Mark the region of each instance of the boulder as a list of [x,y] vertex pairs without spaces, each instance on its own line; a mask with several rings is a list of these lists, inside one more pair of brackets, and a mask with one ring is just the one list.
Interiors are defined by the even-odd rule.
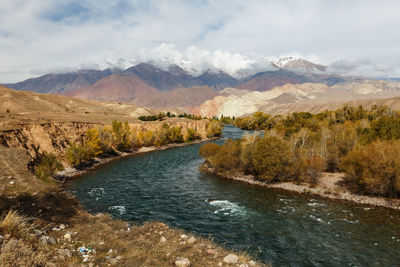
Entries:
[[224,262],[228,264],[234,264],[238,263],[239,258],[238,257],[237,255],[233,254],[229,254],[223,259],[223,263]]

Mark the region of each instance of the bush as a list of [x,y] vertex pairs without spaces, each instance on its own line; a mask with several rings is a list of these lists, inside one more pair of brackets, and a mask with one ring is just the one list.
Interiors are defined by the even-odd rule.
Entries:
[[68,149],[66,154],[67,160],[73,167],[78,167],[92,159],[88,156],[88,154],[84,145],[77,143],[71,143],[69,148]]
[[189,128],[187,131],[186,137],[186,141],[193,141],[199,139],[201,139],[201,135],[194,129],[193,128]]
[[87,155],[89,158],[93,158],[103,153],[102,149],[101,140],[99,135],[99,131],[96,129],[88,129],[86,133],[85,148]]
[[126,120],[123,124],[121,121],[115,121],[117,120],[113,121],[111,126],[112,132],[113,144],[116,149],[120,151],[126,151],[130,149],[132,144],[131,143],[131,136],[130,127],[127,121]]
[[210,138],[214,137],[218,137],[222,135],[222,127],[219,122],[215,121],[210,121],[207,126],[207,137]]
[[199,150],[199,155],[204,158],[206,159],[209,157],[213,156],[218,153],[221,147],[218,144],[214,143],[206,143],[201,146]]
[[53,176],[58,171],[62,171],[63,167],[61,163],[54,154],[45,153],[43,154],[42,154],[38,160],[39,160],[39,164],[36,166],[34,168],[35,175],[39,178],[44,181],[50,181]]
[[399,196],[400,188],[400,145],[399,141],[395,142],[391,141],[377,141],[349,153],[344,160],[344,166],[346,173],[347,179],[359,192],[374,195],[380,195],[388,197],[395,197]]
[[154,131],[148,130],[144,131],[140,131],[138,135],[138,139],[141,146],[153,146],[155,142],[155,136],[153,132]]
[[292,153],[289,148],[289,146],[278,138],[273,136],[265,136],[256,144],[253,157],[252,164],[254,171],[258,178],[271,182],[272,181],[283,181],[291,178],[291,173],[293,173],[294,162]]

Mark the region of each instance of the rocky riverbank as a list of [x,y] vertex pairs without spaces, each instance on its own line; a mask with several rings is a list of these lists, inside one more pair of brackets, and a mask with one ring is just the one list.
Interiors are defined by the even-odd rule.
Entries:
[[302,194],[309,194],[331,199],[347,201],[353,202],[359,204],[377,206],[399,210],[400,210],[400,200],[381,197],[368,196],[355,194],[345,187],[344,182],[344,173],[323,173],[323,176],[319,180],[318,184],[314,187],[306,183],[299,184],[291,182],[286,182],[268,183],[258,180],[252,175],[221,173],[210,167],[209,167],[206,162],[200,167],[201,171],[221,177],[254,185],[261,186],[268,188],[279,189],[285,190]]

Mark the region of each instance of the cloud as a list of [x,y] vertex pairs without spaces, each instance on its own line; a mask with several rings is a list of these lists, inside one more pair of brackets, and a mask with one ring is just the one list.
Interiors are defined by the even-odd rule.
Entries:
[[396,73],[396,68],[393,66],[382,64],[378,64],[368,59],[360,59],[356,60],[352,59],[341,58],[331,63],[328,67],[328,71],[344,75],[356,75],[363,76],[367,75],[371,77],[390,77]]
[[358,72],[367,75],[380,73],[400,76],[399,65],[400,51],[397,44],[400,43],[400,36],[392,30],[400,28],[399,1],[389,0],[378,2],[373,0],[357,1],[338,1],[252,0],[248,1],[232,0],[213,1],[209,0],[176,0],[166,1],[150,0],[146,1],[132,0],[101,1],[95,0],[67,0],[63,1],[51,0],[3,0],[0,9],[0,82],[10,82],[37,75],[38,70],[57,70],[62,66],[75,69],[88,62],[102,68],[113,66],[126,66],[144,59],[157,61],[161,66],[169,61],[177,62],[189,69],[203,69],[221,68],[228,73],[251,72],[268,67],[267,59],[281,55],[289,54],[294,51],[298,54],[316,58],[321,63],[326,65],[335,62],[336,68],[344,71],[346,66],[339,67],[339,59],[344,58],[349,59],[351,64],[361,64],[357,61],[365,59],[376,62],[375,67],[367,64],[356,68]]

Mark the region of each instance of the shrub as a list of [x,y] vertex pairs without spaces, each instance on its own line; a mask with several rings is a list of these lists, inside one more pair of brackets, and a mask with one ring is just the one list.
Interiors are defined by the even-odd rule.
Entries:
[[78,167],[87,162],[91,159],[90,158],[87,153],[85,146],[81,144],[77,143],[71,143],[69,148],[68,149],[66,154],[67,160],[73,167]]
[[131,148],[131,139],[130,127],[127,121],[123,122],[114,120],[112,123],[111,128],[112,130],[113,144],[117,150],[122,151],[126,151]]
[[138,135],[138,139],[141,145],[146,146],[153,146],[155,141],[155,137],[154,132],[150,130],[145,130],[147,131],[140,131]]
[[308,182],[312,185],[316,186],[318,184],[319,180],[319,179],[322,175],[322,173],[325,168],[325,160],[321,157],[317,155],[315,155],[311,157],[303,160],[303,165],[302,167],[303,175],[307,182]]
[[201,139],[201,135],[194,129],[192,128],[188,128],[186,136],[186,141],[193,141],[199,139]]
[[101,140],[99,135],[99,131],[96,129],[88,129],[86,133],[85,147],[86,151],[88,157],[93,158],[103,153],[101,144]]
[[294,165],[292,152],[290,150],[288,145],[278,138],[273,136],[265,136],[256,144],[255,148],[252,163],[253,168],[258,178],[271,182],[272,181],[282,181],[291,178],[291,174],[293,170]]
[[344,166],[348,180],[359,192],[369,194],[386,196],[387,197],[398,197],[400,190],[400,145],[399,141],[395,142],[391,141],[377,141],[349,153],[344,160]]
[[111,128],[107,127],[103,127],[105,128],[99,130],[99,141],[100,149],[103,153],[108,154],[115,154],[115,151],[113,147],[113,137]]
[[63,168],[62,164],[54,154],[46,153],[45,153],[40,156],[39,160],[39,164],[36,166],[34,168],[35,175],[39,178],[44,181],[50,181],[50,180],[57,171],[61,171]]
[[207,158],[215,155],[216,154],[217,154],[221,147],[218,144],[214,143],[206,143],[201,146],[199,150],[199,155],[204,158],[207,159]]
[[10,109],[6,109],[6,113],[10,114],[9,113],[11,112]]
[[222,135],[222,127],[219,122],[212,120],[214,121],[210,121],[207,126],[207,137],[210,138],[214,137],[218,137]]

